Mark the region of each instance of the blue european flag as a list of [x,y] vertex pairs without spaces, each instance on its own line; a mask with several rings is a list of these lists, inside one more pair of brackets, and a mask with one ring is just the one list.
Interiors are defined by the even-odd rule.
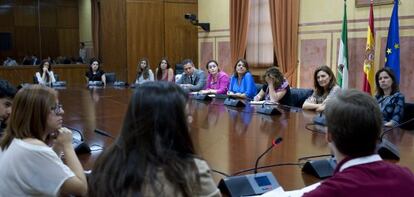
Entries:
[[385,51],[385,67],[389,68],[394,72],[396,79],[397,84],[399,84],[400,78],[400,49],[399,34],[399,30],[398,9],[398,0],[394,0],[394,5],[392,14],[390,22],[387,41],[387,45]]

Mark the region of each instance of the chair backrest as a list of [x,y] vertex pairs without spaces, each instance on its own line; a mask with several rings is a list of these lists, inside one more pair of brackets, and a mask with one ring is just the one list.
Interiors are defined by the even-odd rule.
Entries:
[[256,89],[257,89],[257,93],[255,94],[258,94],[263,87],[263,84],[259,83],[255,83]]
[[175,66],[175,74],[177,75],[178,74],[182,74],[184,71],[184,66],[183,68],[184,64],[180,63],[177,63]]
[[313,93],[313,89],[297,88],[291,88],[290,91],[291,95],[290,102],[292,106],[301,108],[306,99],[312,95]]
[[[404,108],[404,115],[403,119],[401,123],[408,121],[414,118],[414,103],[405,103]],[[414,121],[411,121],[406,124],[400,127],[406,130],[414,130]]]
[[105,73],[106,80],[106,84],[113,84],[116,80],[116,74],[113,72],[109,72],[111,73]]

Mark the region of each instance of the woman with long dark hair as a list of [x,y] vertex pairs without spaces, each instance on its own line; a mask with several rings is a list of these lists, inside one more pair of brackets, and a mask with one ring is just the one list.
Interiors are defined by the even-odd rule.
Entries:
[[106,83],[106,78],[105,73],[100,67],[100,61],[97,59],[94,58],[90,60],[89,71],[85,73],[87,84],[92,81],[101,81],[105,87]]
[[162,58],[156,70],[156,80],[161,81],[165,81],[174,82],[175,78],[174,74],[174,70],[171,67],[166,58]]
[[56,82],[53,71],[52,70],[51,62],[48,60],[43,60],[39,67],[39,71],[35,73],[35,76],[37,80],[38,84],[45,85],[52,85],[50,84]]
[[205,161],[196,156],[191,138],[189,134],[188,120],[187,97],[183,90],[175,84],[166,82],[148,82],[141,85],[132,96],[124,121],[121,133],[114,143],[103,152],[96,162],[89,180],[89,196],[216,196],[221,196],[211,176],[209,168]]
[[151,69],[150,68],[149,61],[147,58],[143,58],[139,61],[139,65],[137,67],[137,76],[135,82],[137,84],[141,84],[148,81],[154,81],[154,75]]
[[[58,100],[58,93],[51,88],[39,85],[30,85],[19,90],[14,99],[12,111],[8,126],[0,142],[0,196],[48,196],[85,195],[87,192],[87,181],[82,167],[74,151],[72,143],[72,134],[70,130],[62,127],[62,121],[63,109]],[[65,163],[59,158],[60,153],[64,153]],[[52,144],[52,148],[48,146]]]
[[340,88],[336,83],[336,79],[332,71],[328,66],[324,65],[323,66],[316,67],[318,68],[314,71],[314,91],[312,95],[308,98],[307,98],[302,107],[304,109],[310,110],[314,110],[319,112],[324,111],[326,102],[331,98],[337,95],[341,89]]
[[394,75],[393,71],[388,68],[383,68],[378,70],[375,76],[375,80],[377,89],[377,93],[375,96],[382,112],[384,121],[384,126],[394,126],[400,123],[403,117],[404,111],[405,98],[403,94],[399,92],[399,87],[396,81],[395,75]]

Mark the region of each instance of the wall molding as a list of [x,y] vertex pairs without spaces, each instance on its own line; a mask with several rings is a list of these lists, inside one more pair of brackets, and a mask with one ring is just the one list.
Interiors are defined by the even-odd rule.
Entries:
[[[342,20],[337,20],[335,21],[329,21],[317,22],[301,23],[300,22],[299,27],[313,26],[326,25],[338,24],[342,24]],[[348,24],[352,23],[356,23],[367,22],[368,20],[368,18],[364,19],[359,19],[347,20]],[[374,21],[389,21],[391,17],[379,17],[375,18],[374,16]],[[399,19],[402,20],[410,19],[414,19],[414,15],[409,15],[407,16],[399,16]]]

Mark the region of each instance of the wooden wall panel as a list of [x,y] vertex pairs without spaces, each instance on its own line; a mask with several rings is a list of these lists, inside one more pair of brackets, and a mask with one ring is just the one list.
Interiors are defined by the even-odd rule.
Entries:
[[59,51],[60,55],[71,57],[77,57],[78,55],[78,50],[77,50],[79,43],[79,34],[78,29],[57,29],[58,35]]
[[7,51],[0,51],[0,62],[4,61],[7,56],[11,56],[20,63],[24,56],[35,54],[41,59],[48,57],[56,58],[58,56],[70,56],[77,57],[79,46],[79,26],[78,1],[70,0],[0,0],[0,32],[10,32],[12,35],[12,49]]
[[39,9],[40,19],[40,26],[43,27],[56,27],[57,21],[57,10],[56,3],[48,2],[44,2],[42,1],[40,5],[40,11]]
[[149,58],[151,69],[155,72],[158,62],[165,54],[164,47],[164,18],[161,12],[164,6],[161,1],[156,1],[152,2],[131,2],[127,3],[127,54],[128,82],[135,81],[137,64],[140,58],[145,57]]
[[[48,56],[52,57],[56,57],[60,55],[59,42],[59,41],[56,28],[54,27],[42,27],[41,30],[41,53],[42,57],[46,58]],[[74,35],[70,35],[71,37]]]
[[0,26],[12,26],[14,25],[14,21],[13,8],[9,7],[0,7]]
[[126,80],[126,73],[127,75],[126,66],[126,20],[125,1],[115,0],[108,0],[104,1],[100,1],[101,28],[100,31],[100,54],[102,61],[105,66],[105,72],[115,72],[117,76],[117,79]]
[[8,7],[16,5],[15,4],[16,0],[1,0],[0,2],[0,6]]
[[[11,83],[17,86],[18,85],[24,83],[33,83],[33,77],[38,70],[37,66],[18,66],[14,67],[0,67],[0,78],[7,80]],[[66,81],[68,86],[83,84],[87,84],[86,83],[84,75],[88,68],[88,65],[81,65],[76,64],[72,65],[53,65],[53,70],[55,74],[59,75],[59,80]]]
[[36,26],[38,23],[38,11],[36,6],[16,6],[14,9],[14,24],[17,26]]
[[35,54],[37,55],[40,54],[39,36],[39,32],[37,27],[16,27],[15,30],[15,48],[18,49],[17,55],[18,57],[22,57],[26,55],[30,55]]
[[78,28],[79,24],[78,9],[78,7],[70,7],[64,6],[61,6],[57,7],[57,26],[60,28]]
[[171,3],[167,2],[165,5],[165,53],[168,57],[172,66],[181,61],[185,58],[190,58],[196,63],[198,59],[198,27],[193,25],[188,21],[184,19],[184,13],[192,13],[197,15],[198,9],[198,5],[195,3]]

